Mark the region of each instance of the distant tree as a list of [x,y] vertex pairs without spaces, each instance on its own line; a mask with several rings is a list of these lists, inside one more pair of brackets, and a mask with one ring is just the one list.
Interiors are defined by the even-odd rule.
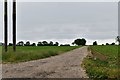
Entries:
[[42,42],[38,42],[37,46],[43,46]]
[[70,46],[70,44],[63,44],[65,45],[61,44],[60,46]]
[[49,46],[53,46],[53,42],[51,41],[50,40]]
[[84,38],[80,39],[82,40],[81,44],[84,45],[86,44],[86,40]]
[[26,46],[30,46],[30,42],[28,40],[25,45]]
[[111,45],[115,45],[114,41]]
[[42,42],[43,46],[48,46],[48,42],[46,41],[44,41]]
[[32,46],[36,46],[36,44],[34,43],[32,44],[30,45]]
[[104,44],[101,45],[104,46]]
[[117,35],[116,40],[119,44],[120,46],[120,36],[118,36]]
[[72,42],[72,46],[73,45],[76,43]]
[[106,43],[106,45],[109,45],[109,43]]
[[21,41],[17,43],[17,46],[24,46],[24,43],[25,42]]
[[76,39],[73,43],[73,44],[80,45],[81,45],[81,39]]
[[79,46],[80,45],[85,45],[86,43],[86,41],[83,37],[82,39],[78,39],[74,40],[75,41],[71,44],[75,44]]
[[57,42],[55,42],[54,46],[58,46],[60,44]]
[[97,41],[96,41],[92,43],[94,44],[92,45],[97,45]]
[[9,46],[12,46],[14,44],[10,43],[9,42]]

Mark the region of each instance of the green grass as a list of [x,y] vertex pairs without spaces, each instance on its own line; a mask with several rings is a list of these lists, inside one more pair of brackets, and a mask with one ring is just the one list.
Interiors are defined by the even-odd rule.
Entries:
[[[119,60],[118,53],[118,46],[90,46],[90,48],[92,51],[92,52],[94,51],[100,53],[98,54],[102,54],[102,56],[106,56],[108,58],[105,60],[101,60],[100,57],[95,56],[97,57],[96,60],[94,56],[90,57],[87,56],[84,60],[82,66],[83,64],[84,68],[86,68],[86,71],[88,75],[91,79],[100,78],[104,80],[105,79],[112,78],[116,78],[116,80],[119,78],[120,78],[119,74],[119,70],[120,66],[118,63],[118,58]],[[119,47],[120,49],[120,46]]]
[[9,63],[23,62],[27,61],[40,59],[45,58],[52,56],[53,56],[64,53],[65,52],[78,48],[78,46],[33,46],[35,47],[31,46],[24,46],[20,47],[22,46],[17,46],[17,51],[15,52],[13,52],[12,47],[8,47],[8,52],[7,53],[5,52],[2,53],[2,62],[5,63],[11,62]]

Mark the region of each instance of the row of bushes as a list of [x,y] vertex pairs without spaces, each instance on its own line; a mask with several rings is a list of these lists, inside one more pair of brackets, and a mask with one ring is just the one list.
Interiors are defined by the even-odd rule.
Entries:
[[[51,40],[49,43],[47,41],[39,42],[36,44],[37,43],[33,43],[31,44],[28,40],[24,45],[24,42],[22,41],[19,42],[15,45],[20,46],[59,46],[59,43],[57,42],[53,43]],[[70,46],[70,44],[60,44],[60,46]],[[10,43],[9,42],[9,46],[12,46],[14,44]]]

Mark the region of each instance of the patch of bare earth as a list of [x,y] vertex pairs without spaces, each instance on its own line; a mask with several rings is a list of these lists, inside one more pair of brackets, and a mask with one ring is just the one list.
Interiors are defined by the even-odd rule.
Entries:
[[81,66],[81,64],[83,60],[83,58],[87,56],[88,53],[86,45],[85,47],[79,48],[63,54],[47,58],[43,59],[37,60],[26,62],[19,63],[15,64],[3,64],[2,67],[2,77],[5,78],[88,78],[88,77],[85,72]]

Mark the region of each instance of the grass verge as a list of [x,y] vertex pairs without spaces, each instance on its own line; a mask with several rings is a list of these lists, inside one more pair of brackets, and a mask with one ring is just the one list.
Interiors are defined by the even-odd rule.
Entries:
[[[104,79],[102,80],[113,78],[117,80],[120,78],[119,71],[120,73],[119,67],[120,69],[120,65],[118,63],[118,58],[119,60],[118,53],[119,55],[118,50],[118,46],[112,46],[108,45],[110,46],[90,46],[89,49],[91,52],[92,53],[88,55],[84,60],[82,64],[82,65],[86,70],[87,73],[90,78],[95,80],[97,78]],[[120,49],[120,46],[119,47]]]
[[12,63],[23,62],[27,61],[40,59],[45,58],[52,56],[58,55],[63,53],[80,47],[76,46],[17,46],[17,51],[15,52],[12,51],[12,47],[8,47],[8,52],[3,52],[2,55],[2,62],[5,63]]

